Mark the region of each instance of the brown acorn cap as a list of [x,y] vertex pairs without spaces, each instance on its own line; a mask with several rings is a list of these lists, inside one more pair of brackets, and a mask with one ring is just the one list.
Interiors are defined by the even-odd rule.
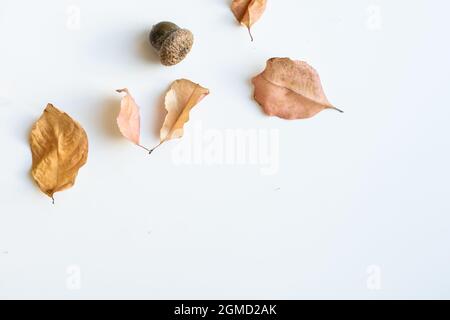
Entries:
[[170,66],[175,65],[182,61],[187,55],[191,51],[194,41],[194,37],[191,31],[184,29],[179,29],[168,36],[163,43],[161,47],[160,56],[161,62],[163,65]]

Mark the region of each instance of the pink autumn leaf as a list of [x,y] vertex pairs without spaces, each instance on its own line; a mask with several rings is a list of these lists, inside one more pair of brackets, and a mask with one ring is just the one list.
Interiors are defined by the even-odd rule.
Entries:
[[117,118],[117,123],[120,131],[123,136],[137,145],[141,144],[140,143],[140,112],[139,107],[136,103],[134,99],[130,94],[127,88],[123,89],[117,90],[117,92],[126,94],[121,101],[121,107],[120,112]]
[[310,118],[322,111],[326,109],[333,109],[342,112],[341,110],[333,106],[328,100],[324,92],[319,75],[314,68],[305,62],[301,61],[295,61],[288,58],[272,58],[267,61],[266,69],[252,80],[255,88],[254,97],[256,101],[260,104],[267,115],[279,117],[285,119],[303,119]]

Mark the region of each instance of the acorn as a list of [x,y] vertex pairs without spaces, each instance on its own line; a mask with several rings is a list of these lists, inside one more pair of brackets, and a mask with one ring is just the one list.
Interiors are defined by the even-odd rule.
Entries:
[[161,63],[166,66],[176,65],[184,59],[191,50],[194,42],[194,37],[191,31],[183,29],[171,22],[161,22],[155,25],[154,25],[150,33],[149,39],[151,44],[160,56]]

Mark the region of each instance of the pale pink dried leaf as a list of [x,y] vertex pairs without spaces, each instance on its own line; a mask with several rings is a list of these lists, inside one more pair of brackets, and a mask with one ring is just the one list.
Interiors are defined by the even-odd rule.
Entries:
[[261,105],[265,113],[271,116],[276,116],[286,119],[304,119],[312,117],[318,113],[325,109],[334,109],[341,111],[334,107],[328,100],[323,90],[319,75],[312,67],[305,62],[299,61],[294,61],[288,58],[273,58],[268,60],[266,68],[264,71],[253,79],[255,90],[254,96],[256,101]]
[[137,145],[141,144],[140,143],[140,110],[134,99],[130,94],[127,88],[118,90],[116,91],[120,93],[125,93],[121,101],[121,107],[120,112],[117,118],[117,123],[120,131],[123,136]]

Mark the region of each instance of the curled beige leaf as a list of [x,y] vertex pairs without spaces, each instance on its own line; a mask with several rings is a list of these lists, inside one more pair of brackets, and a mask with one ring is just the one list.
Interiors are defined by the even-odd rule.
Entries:
[[234,14],[236,18],[242,25],[246,26],[249,32],[252,41],[253,41],[253,37],[251,33],[251,27],[260,19],[264,12],[266,8],[267,0],[233,0],[231,5],[231,9]]
[[129,140],[137,145],[141,144],[140,143],[140,110],[134,99],[126,88],[122,89],[116,91],[120,93],[125,93],[121,101],[121,107],[120,112],[117,118],[117,123],[120,131],[123,136]]
[[286,119],[304,119],[312,117],[318,113],[325,109],[333,109],[342,112],[331,104],[328,100],[323,90],[319,75],[314,68],[302,61],[294,61],[288,58],[273,58],[268,60],[266,69],[252,80],[255,88],[254,97],[257,102],[261,105],[265,113],[271,116],[276,116]]
[[79,169],[86,164],[88,155],[88,141],[87,136],[83,128],[67,114],[55,108],[52,104],[48,104],[41,117],[33,126],[30,136],[30,145],[32,153],[32,176],[41,190],[52,199],[55,193],[69,188],[74,185]]
[[209,90],[189,80],[181,79],[173,82],[165,97],[165,107],[167,111],[166,117],[160,132],[160,144],[151,151],[152,151],[166,141],[182,137],[184,133],[184,124],[189,121],[189,114],[193,107],[194,107],[205,97],[209,94]]

